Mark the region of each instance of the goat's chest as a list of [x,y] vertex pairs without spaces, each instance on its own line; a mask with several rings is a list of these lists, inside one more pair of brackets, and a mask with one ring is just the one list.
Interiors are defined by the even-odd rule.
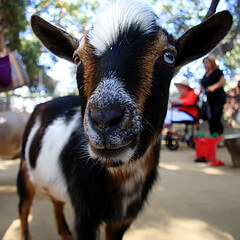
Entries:
[[131,166],[124,166],[119,169],[113,169],[115,168],[109,170],[110,175],[107,179],[107,183],[108,187],[107,187],[109,195],[113,202],[116,207],[116,211],[117,211],[116,215],[122,218],[126,217],[130,214],[131,215],[135,215],[138,211],[142,204],[142,197],[144,186],[146,181],[147,175],[146,169],[143,167],[141,163],[136,163]]

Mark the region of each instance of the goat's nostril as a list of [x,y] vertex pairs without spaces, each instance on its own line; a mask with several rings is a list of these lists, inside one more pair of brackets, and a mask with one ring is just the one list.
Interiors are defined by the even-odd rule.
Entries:
[[118,116],[116,116],[108,122],[108,126],[111,126],[109,127],[116,125],[121,122],[121,120],[123,116],[123,114],[122,114]]
[[116,127],[117,128],[120,124],[124,116],[124,112],[121,108],[115,107],[117,108],[107,109],[101,109],[95,108],[91,109],[90,114],[90,115],[93,125],[100,129],[107,129]]

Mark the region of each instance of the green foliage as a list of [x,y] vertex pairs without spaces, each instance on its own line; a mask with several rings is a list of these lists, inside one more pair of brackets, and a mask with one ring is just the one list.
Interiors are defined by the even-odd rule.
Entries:
[[235,69],[240,67],[240,46],[238,45],[237,45],[233,47],[234,48],[227,52],[226,53],[224,56],[225,66],[229,68],[234,70]]
[[65,29],[67,29],[73,32],[79,32],[83,31],[88,23],[93,14],[98,6],[98,1],[94,0],[77,0],[73,1],[63,0],[43,0],[38,3],[34,6],[35,14],[42,15],[48,20],[53,23]]
[[21,38],[21,45],[19,49],[20,54],[22,55],[22,59],[25,64],[27,68],[28,76],[29,74],[30,79],[35,79],[37,78],[38,70],[39,70],[43,67],[38,65],[38,58],[39,58],[41,54],[40,45],[39,41],[37,39],[33,40],[26,40],[25,38]]
[[21,42],[20,38],[19,33],[24,31],[26,27],[27,23],[25,15],[26,6],[29,4],[29,0],[1,0],[0,5],[0,17],[3,29],[4,29],[4,34],[6,41],[7,46],[11,52],[12,51],[16,49],[17,49],[21,46]]
[[239,70],[240,66],[240,1],[238,0],[226,0],[226,1],[228,8],[233,15],[233,24],[232,29],[226,40],[226,44],[225,48],[227,49],[224,53],[224,60],[225,66],[226,66],[233,70],[231,71],[236,74],[235,69]]
[[[37,39],[31,38],[27,40],[26,38],[28,27],[29,27],[28,22],[26,19],[26,9],[28,5],[29,7],[30,1],[28,0],[1,0],[0,12],[1,20],[1,24],[2,24],[5,41],[8,51],[12,51],[17,50],[21,54],[23,62],[26,65],[27,71],[31,81],[30,86],[30,90],[34,86],[36,81],[38,81],[38,73],[40,69],[44,69],[44,67],[38,64],[38,59],[41,54],[39,41]],[[50,84],[47,84],[46,87],[47,91],[54,88],[47,86]],[[55,83],[56,86],[56,80]]]
[[[57,81],[51,78],[47,74],[48,66],[42,65],[39,62],[39,58],[44,50],[37,39],[32,34],[29,23],[30,15],[34,14],[43,15],[44,18],[61,27],[64,28],[73,33],[78,33],[83,31],[98,5],[98,1],[94,0],[87,0],[89,1],[81,0],[70,1],[64,0],[43,0],[39,1],[31,0],[0,0],[0,21],[3,27],[6,45],[9,51],[18,50],[22,57],[22,59],[26,66],[28,74],[31,80],[30,90],[33,91],[39,90],[39,86],[41,85],[41,90],[50,93],[54,91]],[[42,83],[38,84],[39,78],[39,73],[41,73]],[[56,59],[51,55],[51,60],[56,61]],[[29,18],[27,22],[26,16]]]
[[159,14],[161,16],[166,20],[163,26],[167,28],[167,30],[173,34],[177,37],[181,36],[181,35],[191,27],[196,25],[196,24],[200,23],[206,14],[209,6],[207,6],[206,1],[198,0],[191,1],[181,0],[169,0],[167,1],[162,1],[162,9],[160,9]]

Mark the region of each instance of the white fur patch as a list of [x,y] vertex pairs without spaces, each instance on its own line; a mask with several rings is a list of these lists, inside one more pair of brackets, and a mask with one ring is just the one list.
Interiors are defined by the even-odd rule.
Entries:
[[139,29],[141,31],[146,34],[152,31],[153,25],[155,22],[155,16],[150,5],[136,0],[115,0],[110,3],[102,10],[97,18],[96,22],[92,29],[89,33],[89,38],[90,42],[95,48],[95,54],[100,55],[104,53],[117,39],[120,34],[128,31],[131,25],[136,25]]
[[124,183],[122,187],[122,191],[127,195],[123,198],[122,208],[122,212],[123,216],[126,215],[128,207],[136,200],[141,198],[143,183],[143,179],[144,181],[146,176],[144,173],[142,169],[140,169],[142,168],[138,169],[135,175],[133,175],[133,177]]
[[26,143],[25,152],[25,157],[24,155],[26,162],[28,170],[29,169],[31,169],[30,164],[30,158],[29,153],[31,145],[32,142],[36,134],[40,127],[41,123],[40,124],[40,119],[38,118],[36,118],[36,121],[31,130],[28,136],[28,138]]
[[[45,133],[42,139],[42,145],[37,160],[35,169],[30,169],[29,173],[31,181],[40,188],[41,191],[48,194],[53,197],[57,200],[65,202],[68,200],[67,188],[65,180],[62,171],[59,158],[62,151],[64,147],[68,142],[70,137],[74,130],[78,127],[80,120],[80,112],[77,112],[69,122],[66,122],[65,117],[60,117],[54,120],[53,123],[46,128]],[[35,134],[37,127],[40,127],[38,122],[33,128],[29,136],[29,143]],[[29,168],[29,158],[27,158],[28,166]]]

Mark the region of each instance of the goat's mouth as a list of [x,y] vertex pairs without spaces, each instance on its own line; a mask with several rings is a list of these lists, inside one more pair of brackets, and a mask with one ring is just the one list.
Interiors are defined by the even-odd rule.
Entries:
[[120,146],[106,147],[100,147],[93,145],[89,142],[90,154],[93,158],[98,160],[102,163],[112,167],[121,165],[125,163],[128,163],[131,158],[133,157],[136,147],[136,140],[134,140],[126,143]]
[[91,146],[98,155],[102,157],[111,158],[111,156],[115,156],[120,154],[128,149],[130,145],[130,143],[128,143],[123,146],[119,147],[107,148],[99,148]]

